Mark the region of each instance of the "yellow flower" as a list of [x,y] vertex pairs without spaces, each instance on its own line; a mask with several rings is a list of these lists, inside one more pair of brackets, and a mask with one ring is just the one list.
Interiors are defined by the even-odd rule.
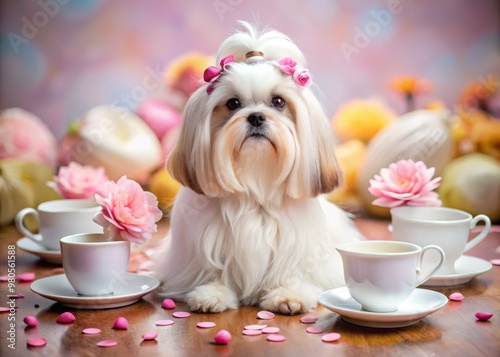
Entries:
[[168,86],[183,93],[187,96],[191,95],[203,83],[203,73],[206,68],[214,64],[214,58],[200,53],[192,52],[184,55],[173,60],[167,67],[165,71],[164,78]]
[[393,79],[389,84],[392,89],[396,91],[407,95],[408,94],[412,95],[428,93],[431,90],[432,86],[431,82],[429,80],[412,76],[401,76]]
[[333,118],[332,122],[335,132],[344,139],[357,139],[366,143],[370,141],[381,129],[395,121],[396,117],[396,113],[379,102],[375,100],[365,100],[355,99],[341,106]]

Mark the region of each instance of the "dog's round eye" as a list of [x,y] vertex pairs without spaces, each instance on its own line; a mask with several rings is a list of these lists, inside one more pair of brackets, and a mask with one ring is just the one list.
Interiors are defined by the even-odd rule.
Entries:
[[238,98],[232,98],[228,100],[226,104],[227,110],[228,108],[231,112],[232,111],[236,110],[241,107],[241,104]]
[[280,109],[281,109],[285,106],[286,102],[285,101],[282,97],[276,96],[271,99],[271,103],[273,107]]

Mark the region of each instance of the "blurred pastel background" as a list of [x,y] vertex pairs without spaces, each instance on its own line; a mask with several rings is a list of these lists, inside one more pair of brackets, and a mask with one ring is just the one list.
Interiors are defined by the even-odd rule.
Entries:
[[125,175],[145,186],[158,197],[160,206],[168,211],[180,186],[163,168],[164,160],[174,142],[181,120],[180,114],[190,93],[201,84],[203,70],[210,65],[220,44],[243,20],[282,31],[292,38],[304,52],[318,94],[339,140],[336,153],[346,179],[344,185],[329,195],[329,199],[347,209],[387,217],[389,210],[373,206],[373,197],[367,190],[371,179],[390,164],[405,159],[421,161],[443,178],[438,191],[444,206],[462,209],[474,214],[483,213],[500,222],[500,2],[496,0],[387,0],[383,1],[341,0],[157,0],[141,1],[81,0],[19,0],[0,3],[0,225],[9,224],[20,209],[54,198],[55,192],[45,184],[63,171],[59,169],[74,162],[87,167],[72,166],[76,171],[70,175],[78,186],[87,177],[98,177],[90,170],[102,167],[108,178],[116,180]]
[[[388,88],[388,82],[396,76],[408,74],[426,78],[433,82],[433,91],[419,98],[421,104],[437,98],[452,107],[466,83],[500,73],[500,2],[493,0],[470,1],[464,0],[381,1],[287,0],[270,1],[252,0],[160,0],[138,1],[82,0],[1,1],[0,108],[17,106],[32,112],[44,120],[57,138],[61,138],[71,122],[96,105],[112,103],[134,110],[143,99],[165,96],[162,72],[171,61],[188,52],[195,51],[210,55],[215,53],[220,42],[238,25],[236,20],[249,20],[281,30],[297,42],[305,54],[315,82],[321,90],[325,107],[330,116],[343,103],[353,98],[380,97],[399,113],[404,111],[404,101]],[[146,90],[139,88],[147,75],[152,78]],[[362,41],[359,32],[369,36]]]

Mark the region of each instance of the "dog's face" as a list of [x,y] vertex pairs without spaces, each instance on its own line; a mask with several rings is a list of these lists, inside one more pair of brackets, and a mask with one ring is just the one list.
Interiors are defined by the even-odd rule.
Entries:
[[309,89],[298,86],[290,75],[285,74],[269,61],[262,60],[249,63],[231,63],[213,86],[213,90],[208,94],[205,85],[194,93],[187,104],[178,141],[168,160],[168,169],[177,180],[199,193],[214,197],[222,197],[239,192],[254,196],[260,201],[273,196],[285,194],[293,198],[309,197],[332,190],[339,182],[339,172],[334,153],[333,134],[320,104]]

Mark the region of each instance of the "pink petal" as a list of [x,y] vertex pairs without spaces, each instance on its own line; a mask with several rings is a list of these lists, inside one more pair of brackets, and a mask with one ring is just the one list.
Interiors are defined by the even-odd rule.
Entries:
[[262,328],[262,333],[267,334],[276,334],[281,330],[277,327],[267,327],[263,329]]
[[262,330],[254,329],[246,329],[242,331],[243,334],[249,336],[255,336],[260,335],[262,334]]
[[0,307],[0,313],[4,312],[8,312],[12,309],[9,307]]
[[330,333],[322,336],[322,341],[327,342],[332,342],[338,340],[341,336],[340,334],[336,333]]
[[305,315],[307,316],[303,316],[300,320],[301,322],[306,324],[315,323],[317,320],[318,322],[318,317],[314,315]]
[[174,324],[174,321],[172,320],[158,320],[154,323],[158,326],[168,326]]
[[126,318],[122,317],[118,317],[115,321],[112,328],[115,329],[127,330],[128,328],[128,322]]
[[71,323],[75,321],[75,317],[72,313],[68,312],[64,312],[57,317],[56,322],[59,323]]
[[81,332],[84,334],[91,334],[89,335],[97,334],[101,333],[101,330],[97,328],[86,328]]
[[117,341],[113,340],[103,340],[96,343],[96,345],[100,347],[113,347],[117,345]]
[[461,293],[457,292],[455,292],[449,295],[449,299],[455,301],[461,301],[465,298],[464,297]]
[[219,330],[214,337],[214,340],[216,344],[224,345],[229,344],[232,338],[231,333],[226,330]]
[[8,275],[3,275],[1,276],[0,277],[0,282],[7,282],[9,278],[8,279]]
[[282,342],[286,340],[286,337],[282,335],[278,334],[269,334],[266,339],[269,341],[274,342]]
[[245,330],[261,330],[267,327],[267,325],[261,325],[256,324],[252,325],[249,325],[245,326]]
[[179,311],[175,312],[171,315],[177,318],[186,318],[190,316],[190,314],[191,313],[182,311]]
[[157,332],[152,331],[150,332],[145,333],[142,337],[143,340],[152,340],[156,339],[157,335],[158,336]]
[[17,275],[17,279],[21,282],[26,282],[33,281],[35,277],[35,273],[33,272],[27,272]]
[[33,316],[26,316],[23,320],[24,323],[28,326],[33,327],[38,326],[39,323],[37,319]]
[[20,298],[24,298],[25,296],[23,294],[19,293],[17,294],[11,294],[6,296],[9,298],[13,298],[15,299]]
[[29,346],[38,347],[45,346],[47,343],[46,339],[39,337],[32,337],[34,338],[30,338],[26,341]]
[[172,309],[176,308],[176,306],[175,302],[171,299],[164,299],[161,305],[162,308],[168,309]]
[[274,313],[267,311],[260,311],[257,313],[257,317],[261,319],[266,320],[274,319],[275,316]]
[[477,312],[475,315],[476,318],[481,321],[486,321],[492,318],[494,314],[492,313],[481,312]]
[[492,264],[498,266],[500,266],[500,259],[491,259],[490,262]]
[[202,328],[211,328],[216,326],[217,325],[213,322],[207,321],[203,321],[205,322],[201,322],[197,323],[197,327]]
[[317,326],[310,326],[305,330],[309,333],[314,334],[320,334],[324,332],[325,331],[321,328]]

